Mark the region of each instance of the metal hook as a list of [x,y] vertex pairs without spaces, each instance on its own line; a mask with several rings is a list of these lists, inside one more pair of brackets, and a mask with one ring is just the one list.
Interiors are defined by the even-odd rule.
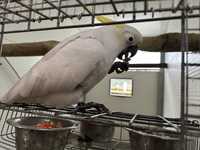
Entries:
[[151,6],[152,18],[154,18],[155,14],[154,8],[152,7]]
[[77,15],[78,20],[81,20],[82,19],[82,15],[84,14],[81,13]]
[[[49,16],[51,19],[51,10],[49,8]],[[53,20],[52,18],[51,21]]]
[[188,11],[191,15],[193,12],[193,10],[191,6],[190,7],[188,3],[187,8]]
[[76,16],[76,7],[74,7],[74,10],[73,15]]
[[135,114],[130,121],[129,124],[131,126],[135,120],[138,115],[139,114]]
[[60,16],[60,21],[61,23],[64,22],[65,17],[63,16],[64,15]]
[[105,11],[105,5],[103,5],[102,10],[103,8],[102,12],[104,13]]
[[125,18],[125,10],[123,9],[121,10],[122,14],[122,18]]
[[39,16],[37,20],[39,24],[40,22],[41,24],[41,17]]
[[99,114],[88,117],[92,119],[102,116],[103,116],[109,113],[101,113]]
[[32,19],[34,23],[36,20],[35,16],[36,18],[35,12],[32,12],[32,17],[34,19]]

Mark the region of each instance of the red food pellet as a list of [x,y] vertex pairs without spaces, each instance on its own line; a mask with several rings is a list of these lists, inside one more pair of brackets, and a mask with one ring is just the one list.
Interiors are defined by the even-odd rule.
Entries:
[[54,123],[50,122],[42,122],[44,123],[39,123],[35,126],[38,128],[48,128],[46,129],[52,128],[56,128],[56,125]]

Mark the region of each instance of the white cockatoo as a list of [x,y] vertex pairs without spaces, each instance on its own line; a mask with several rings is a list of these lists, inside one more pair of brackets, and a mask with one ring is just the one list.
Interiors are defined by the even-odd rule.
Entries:
[[[110,26],[106,26],[82,32],[66,39],[58,44],[58,45],[51,50],[22,77],[3,97],[0,101],[3,103],[11,104],[14,103],[25,103],[30,104],[36,103],[49,106],[60,107],[66,106],[78,103],[79,99],[97,84],[101,80],[106,76],[114,61],[117,56],[126,48],[133,45],[136,45],[142,41],[142,36],[139,31],[132,27],[127,25],[114,25]],[[110,22],[110,19],[102,16],[97,17],[97,19],[102,22]]]

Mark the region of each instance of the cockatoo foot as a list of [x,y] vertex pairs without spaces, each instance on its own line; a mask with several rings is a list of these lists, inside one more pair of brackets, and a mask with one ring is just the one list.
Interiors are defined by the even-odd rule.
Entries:
[[80,137],[79,136],[78,141],[82,143],[82,142],[91,143],[93,140],[90,138],[86,136],[83,138],[84,137]]
[[112,72],[116,71],[116,73],[119,73],[117,74],[122,73],[126,71],[127,72],[129,68],[129,66],[128,62],[117,62],[119,61],[115,62],[114,63],[108,73],[109,74],[114,73]]
[[109,113],[110,111],[109,110],[105,105],[93,102],[83,103],[85,102],[82,102],[78,103],[75,109],[74,113],[79,112],[83,112],[83,113],[90,109],[90,110],[93,109],[97,109],[95,110],[99,113]]

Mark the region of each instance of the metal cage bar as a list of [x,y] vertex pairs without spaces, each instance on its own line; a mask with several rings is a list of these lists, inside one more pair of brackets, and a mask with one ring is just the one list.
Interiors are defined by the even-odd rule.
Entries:
[[[3,15],[6,14],[5,20],[0,21],[0,23],[9,24],[15,26],[19,24],[28,23],[26,28],[19,30],[13,28],[11,29],[6,29],[4,33],[11,33],[28,32],[48,30],[62,29],[73,28],[78,28],[107,25],[115,24],[128,23],[146,22],[153,21],[161,21],[177,19],[181,19],[180,11],[181,12],[183,8],[181,7],[172,7],[168,6],[164,7],[155,6],[149,7],[152,2],[159,4],[165,1],[153,0],[121,0],[115,1],[117,0],[94,1],[91,2],[78,0],[72,2],[76,3],[71,3],[70,1],[62,0],[58,1],[54,0],[46,0],[37,2],[34,0],[26,0],[18,1],[14,0],[9,2],[8,8],[4,8],[0,4],[0,18],[3,18]],[[111,15],[115,15],[118,17],[122,16],[123,20],[112,23],[104,24],[106,23],[95,23],[95,16],[100,16],[102,15],[107,16]],[[64,20],[66,19],[70,20],[76,18],[80,13],[78,9],[82,9],[86,12],[81,14],[80,22],[76,25],[72,25],[66,24]],[[191,6],[190,10],[192,10],[188,16],[190,18],[200,17],[200,14],[195,10],[199,10],[200,5]],[[51,21],[55,22],[56,20],[57,24],[52,23],[52,26],[46,27],[39,26],[35,27],[35,23],[36,19],[39,22]],[[172,17],[170,14],[167,16],[158,16],[154,14],[159,13],[164,13],[169,12],[174,15]],[[86,22],[81,22],[81,18],[87,18],[91,19],[90,23]],[[104,11],[99,11],[102,7],[106,6],[112,8]],[[118,6],[122,6],[123,5],[127,5],[132,7],[124,8],[120,11]],[[140,17],[136,17],[142,13],[147,16],[142,19]],[[142,8],[136,9],[137,4],[144,6]],[[133,16],[131,19],[124,16],[129,14]],[[37,18],[31,14],[36,14],[40,16]],[[77,9],[77,12],[73,13],[73,10],[77,8]],[[48,12],[54,12],[56,11],[59,13],[52,13],[48,14]],[[173,6],[173,0],[166,0],[172,3]],[[13,20],[12,16],[18,16]],[[89,8],[90,6],[92,9],[91,11]],[[150,13],[152,15],[146,15]]]

